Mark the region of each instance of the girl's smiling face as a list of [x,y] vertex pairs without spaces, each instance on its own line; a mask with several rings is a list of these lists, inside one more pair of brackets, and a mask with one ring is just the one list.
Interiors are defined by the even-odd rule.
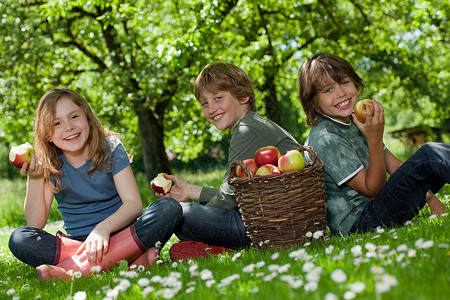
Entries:
[[318,89],[317,96],[317,104],[322,113],[338,121],[345,123],[350,123],[350,115],[351,115],[358,99],[358,93],[354,84],[349,77],[344,77],[341,82],[337,82],[330,78],[328,78],[322,86]]
[[90,132],[89,126],[86,114],[81,107],[77,106],[72,100],[62,97],[64,98],[59,99],[56,105],[53,126],[53,132],[50,141],[60,148],[68,160],[75,165],[82,164],[89,159],[89,148],[87,144]]

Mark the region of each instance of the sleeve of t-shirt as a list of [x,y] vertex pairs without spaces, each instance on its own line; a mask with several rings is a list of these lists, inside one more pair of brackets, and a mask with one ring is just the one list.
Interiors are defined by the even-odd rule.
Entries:
[[121,171],[131,163],[125,148],[121,141],[116,137],[108,137],[108,141],[111,148],[111,160],[114,165],[114,168],[112,174],[113,176],[120,172]]
[[316,142],[314,148],[321,159],[324,163],[325,170],[336,183],[339,186],[343,184],[353,177],[364,167],[362,162],[347,141],[334,134],[323,134]]

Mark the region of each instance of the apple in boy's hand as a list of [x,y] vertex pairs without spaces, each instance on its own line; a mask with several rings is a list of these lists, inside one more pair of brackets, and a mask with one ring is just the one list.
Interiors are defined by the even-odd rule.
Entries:
[[259,167],[255,175],[266,175],[279,174],[281,173],[279,169],[275,166],[271,164],[266,164],[260,167]]
[[278,167],[281,172],[288,172],[302,169],[305,167],[305,163],[304,158],[301,152],[297,150],[290,150],[284,155],[279,158],[278,163]]
[[374,115],[374,106],[372,100],[368,99],[362,99],[356,103],[354,110],[354,112],[357,118],[360,122],[365,123],[366,119],[366,112],[367,110],[366,105],[369,105],[371,110],[372,116]]
[[[257,165],[255,160],[253,159],[246,159],[242,161],[248,166],[252,173],[253,174],[255,174],[258,169],[258,165]],[[236,175],[239,177],[245,177],[247,176],[244,171],[242,167],[239,165],[237,166]]]
[[278,164],[278,160],[281,156],[281,154],[279,150],[274,146],[268,146],[260,148],[255,152],[254,158],[258,166],[262,166],[267,164],[271,164],[275,166]]
[[151,188],[157,193],[161,194],[165,194],[169,192],[171,188],[172,184],[172,181],[164,177],[166,176],[163,175],[167,175],[164,173],[159,173],[151,182]]
[[26,142],[26,143],[20,145],[11,147],[9,154],[9,159],[11,163],[14,167],[21,168],[22,168],[22,166],[26,161],[29,165],[31,162],[31,153],[34,153],[35,151],[33,147],[30,143]]

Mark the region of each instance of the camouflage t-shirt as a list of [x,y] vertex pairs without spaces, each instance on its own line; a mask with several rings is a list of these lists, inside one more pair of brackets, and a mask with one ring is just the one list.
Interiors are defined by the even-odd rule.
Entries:
[[371,200],[346,185],[346,182],[353,177],[363,168],[368,168],[369,160],[369,154],[367,142],[364,136],[352,121],[348,124],[336,121],[328,117],[320,119],[320,123],[313,127],[310,132],[305,144],[311,146],[317,153],[324,163],[324,178],[325,182],[328,208],[327,213],[327,219],[328,225],[332,233],[346,235],[361,213],[366,204]]

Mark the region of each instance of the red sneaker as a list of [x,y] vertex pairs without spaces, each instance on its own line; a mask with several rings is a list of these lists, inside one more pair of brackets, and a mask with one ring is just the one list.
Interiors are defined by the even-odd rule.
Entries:
[[182,241],[174,244],[170,249],[170,256],[172,260],[195,259],[205,257],[212,255],[225,253],[231,250],[227,248],[218,246],[214,246],[206,244],[202,242],[193,241],[189,240],[190,241]]

